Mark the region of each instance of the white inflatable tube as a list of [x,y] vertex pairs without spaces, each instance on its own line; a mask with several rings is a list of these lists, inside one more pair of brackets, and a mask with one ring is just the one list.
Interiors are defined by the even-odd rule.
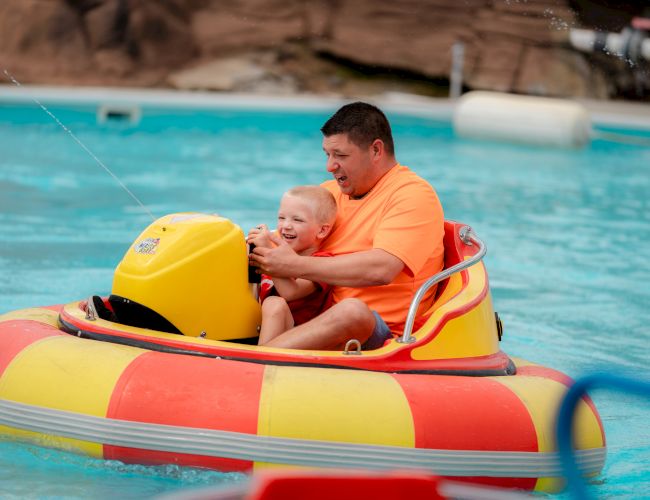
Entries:
[[560,99],[524,96],[484,91],[474,91],[465,94],[459,99],[453,113],[453,125],[456,135],[467,138],[496,140],[546,146],[567,147],[581,147],[588,143],[590,137],[591,125],[590,117],[586,109],[578,103]]

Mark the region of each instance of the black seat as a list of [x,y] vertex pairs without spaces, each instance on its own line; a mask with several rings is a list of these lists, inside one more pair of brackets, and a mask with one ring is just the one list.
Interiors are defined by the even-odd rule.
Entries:
[[[112,314],[115,319],[111,320],[125,325],[176,334],[182,334],[172,323],[156,312],[145,306],[138,303],[117,295],[110,295],[108,300],[113,310]],[[102,306],[108,311],[110,311],[102,302]],[[102,313],[97,309],[99,316],[102,317]],[[95,297],[93,297],[93,303],[95,303]],[[97,297],[101,301],[101,298]]]

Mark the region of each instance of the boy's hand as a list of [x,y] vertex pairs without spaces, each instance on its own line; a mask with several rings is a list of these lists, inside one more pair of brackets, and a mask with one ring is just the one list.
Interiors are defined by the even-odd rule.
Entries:
[[270,246],[256,246],[253,251],[249,256],[249,262],[254,266],[259,268],[263,273],[274,277],[283,278],[296,278],[296,260],[300,258],[290,246],[280,237],[267,231]]
[[253,244],[257,247],[264,247],[269,248],[273,246],[270,238],[271,234],[266,225],[262,224],[250,230],[247,237],[246,242],[249,244]]

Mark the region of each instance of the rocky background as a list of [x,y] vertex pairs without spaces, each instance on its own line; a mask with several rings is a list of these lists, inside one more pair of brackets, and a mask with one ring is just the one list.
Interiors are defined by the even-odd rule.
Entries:
[[460,42],[464,47],[464,89],[487,89],[539,95],[650,100],[650,78],[647,64],[631,62],[605,53],[586,54],[573,49],[567,41],[570,28],[589,28],[617,32],[627,26],[633,16],[650,15],[647,0],[611,2],[607,0],[1,0],[0,5],[0,69],[6,69],[22,83],[162,87],[274,93],[316,92],[355,95],[395,90],[442,96],[447,96],[453,45]]

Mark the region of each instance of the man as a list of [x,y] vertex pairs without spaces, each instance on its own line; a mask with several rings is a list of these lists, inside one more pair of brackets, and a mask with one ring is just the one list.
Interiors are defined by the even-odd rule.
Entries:
[[[297,255],[285,241],[271,234],[274,248],[257,247],[250,257],[251,263],[272,276],[302,278],[332,285],[333,305],[314,319],[287,331],[272,340],[267,346],[304,349],[341,349],[349,339],[358,339],[366,350],[381,347],[386,339],[402,333],[410,301],[422,283],[443,268],[444,218],[442,208],[435,192],[428,183],[396,161],[390,124],[382,111],[368,103],[356,102],[342,107],[322,126],[323,148],[327,157],[327,170],[335,178],[322,184],[336,197],[338,212],[334,228],[320,250],[331,253],[334,257],[322,258]],[[421,303],[419,315],[431,305],[435,292],[432,288]]]

